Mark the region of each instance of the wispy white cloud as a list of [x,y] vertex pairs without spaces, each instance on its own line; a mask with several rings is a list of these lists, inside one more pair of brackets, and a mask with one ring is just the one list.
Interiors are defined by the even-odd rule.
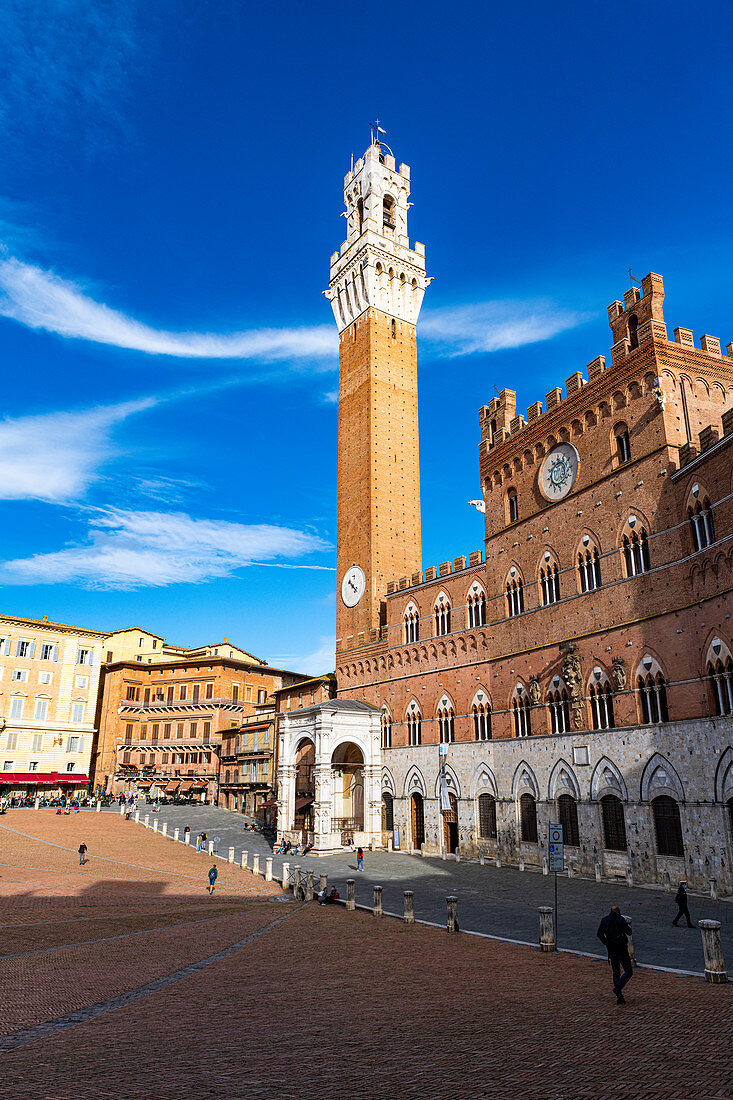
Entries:
[[322,393],[321,398],[321,402],[324,404],[338,404],[338,390],[333,390]]
[[88,537],[85,544],[0,564],[0,585],[23,585],[73,583],[87,588],[128,590],[184,583],[198,583],[215,578],[228,576],[247,566],[260,565],[330,570],[328,566],[306,563],[294,564],[293,560],[329,548],[329,544],[313,533],[267,524],[247,525],[226,521],[197,519],[183,513],[142,512],[114,509],[100,510],[91,512]]
[[460,306],[440,308],[425,311],[419,325],[419,334],[422,340],[427,341],[444,355],[459,356],[509,349],[547,340],[588,320],[591,314],[565,309],[545,300],[495,300]]
[[333,671],[335,667],[335,658],[336,640],[335,635],[328,635],[318,637],[316,649],[301,655],[292,653],[277,655],[272,660],[281,667],[289,668],[315,676],[321,675]]
[[81,286],[11,256],[0,260],[0,314],[32,328],[52,332],[64,337],[77,338],[151,354],[186,358],[267,360],[336,358],[337,336],[332,325],[256,329],[225,334],[174,332],[156,329],[130,318],[123,313],[95,300]]
[[159,402],[154,396],[80,411],[58,412],[0,420],[0,499],[12,500],[31,499],[60,503],[79,498],[98,475],[100,467],[116,453],[112,438],[113,428],[131,415],[151,408]]

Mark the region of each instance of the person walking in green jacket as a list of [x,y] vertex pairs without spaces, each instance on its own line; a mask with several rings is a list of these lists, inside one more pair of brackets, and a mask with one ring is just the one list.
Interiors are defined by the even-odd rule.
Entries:
[[218,877],[218,871],[215,865],[212,865],[208,873],[209,885],[208,890],[210,897],[213,893],[216,881]]

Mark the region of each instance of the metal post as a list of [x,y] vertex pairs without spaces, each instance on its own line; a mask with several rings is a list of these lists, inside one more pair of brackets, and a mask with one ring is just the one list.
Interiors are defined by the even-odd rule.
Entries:
[[373,912],[374,916],[383,916],[382,899],[382,886],[373,885]]
[[554,876],[554,924],[553,941],[556,945],[557,939],[558,917],[558,875],[556,870]]
[[407,889],[404,893],[404,923],[410,924],[414,924],[415,920],[414,915],[414,892]]
[[310,869],[306,871],[306,882],[305,901],[312,901],[314,896],[314,871]]
[[698,926],[701,931],[705,965],[705,980],[710,983],[717,984],[727,983],[728,979],[722,948],[721,935],[721,923],[715,920],[707,919],[698,920]]
[[458,930],[457,911],[458,900],[456,896],[449,896],[446,898],[447,908],[447,933],[454,933]]
[[347,879],[347,891],[346,910],[355,910],[355,879]]
[[553,909],[548,906],[540,906],[537,911],[540,915],[540,944],[542,952],[552,952],[556,950],[556,943],[553,916]]

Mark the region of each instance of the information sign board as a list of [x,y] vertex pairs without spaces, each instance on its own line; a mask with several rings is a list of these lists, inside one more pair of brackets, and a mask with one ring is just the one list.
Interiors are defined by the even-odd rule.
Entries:
[[549,827],[549,841],[548,845],[549,859],[549,865],[548,869],[552,873],[564,871],[564,853],[563,832],[562,825],[551,823]]

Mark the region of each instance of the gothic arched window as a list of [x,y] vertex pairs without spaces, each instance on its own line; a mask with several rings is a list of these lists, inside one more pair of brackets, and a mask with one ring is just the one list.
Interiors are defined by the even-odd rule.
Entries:
[[729,655],[724,664],[721,659],[708,663],[707,674],[713,689],[714,713],[721,716],[733,714],[733,662]]
[[570,846],[579,847],[579,833],[577,807],[576,801],[570,794],[563,794],[558,797],[558,807],[559,821],[563,828],[563,835],[564,843]]
[[632,531],[631,535],[624,535],[622,546],[627,577],[632,577],[649,571],[651,567],[649,554],[648,539],[645,529],[641,528],[639,532]]
[[480,839],[495,839],[497,835],[496,814],[496,803],[494,798],[489,794],[485,793],[478,796],[478,820],[479,828],[478,830]]
[[421,715],[419,709],[416,707],[408,711],[406,720],[408,732],[408,745],[413,746],[421,745]]
[[390,194],[385,194],[383,201],[383,227],[391,229],[395,229],[395,203],[394,199]]
[[476,694],[473,701],[472,708],[474,735],[475,741],[482,741],[492,739],[491,718],[491,708],[487,696],[482,692]]
[[517,521],[519,517],[518,510],[518,502],[516,490],[512,488],[508,490],[507,497],[507,506],[508,522],[512,523]]
[[540,570],[540,582],[543,606],[549,605],[559,601],[560,597],[559,569],[556,561],[549,560],[544,564]]
[[508,617],[516,617],[524,612],[524,604],[523,583],[518,573],[514,569],[506,583],[507,611]]
[[414,601],[410,602],[405,610],[403,619],[404,625],[404,640],[405,644],[409,644],[419,641],[419,611]]
[[444,696],[438,707],[437,714],[439,729],[439,739],[441,743],[450,743],[455,741],[454,718],[454,711],[449,699]]
[[436,636],[442,636],[451,632],[451,605],[447,597],[442,592],[434,606],[435,632]]
[[638,328],[638,318],[636,314],[631,314],[628,321],[628,330],[630,346],[630,350],[633,350],[639,347]]
[[469,629],[486,625],[486,596],[483,587],[478,584],[474,584],[469,593],[467,599],[467,605],[468,611],[467,616]]
[[667,684],[661,670],[655,675],[651,673],[644,675],[639,675],[637,679],[637,686],[640,698],[642,715],[642,722],[648,724],[657,724],[669,721],[667,698]]
[[652,806],[655,826],[657,854],[678,857],[684,857],[684,851],[679,806],[673,798],[663,795],[652,799]]
[[601,804],[603,823],[604,847],[609,850],[616,851],[627,851],[627,843],[623,802],[616,796],[612,795],[606,795],[601,800]]
[[382,710],[381,719],[381,748],[390,748],[392,744],[392,718],[386,708]]
[[531,726],[530,703],[528,696],[524,691],[521,685],[517,685],[512,702],[512,707],[514,726],[514,732],[516,737],[531,736]]
[[615,728],[613,705],[613,694],[608,679],[601,670],[594,670],[594,682],[590,683],[589,691],[592,720],[592,728],[597,730]]
[[548,705],[550,710],[552,731],[553,734],[569,732],[571,728],[569,698],[567,691],[563,685],[561,691],[559,687],[552,691],[548,695]]
[[580,589],[583,593],[602,587],[600,553],[595,545],[589,544],[581,549],[578,554],[578,568],[580,583]]
[[688,507],[688,515],[691,526],[694,550],[699,551],[711,545],[715,540],[712,510],[709,498],[706,496],[701,503],[699,499]]
[[537,826],[536,803],[532,794],[524,793],[520,799],[520,833],[522,842],[537,843]]

